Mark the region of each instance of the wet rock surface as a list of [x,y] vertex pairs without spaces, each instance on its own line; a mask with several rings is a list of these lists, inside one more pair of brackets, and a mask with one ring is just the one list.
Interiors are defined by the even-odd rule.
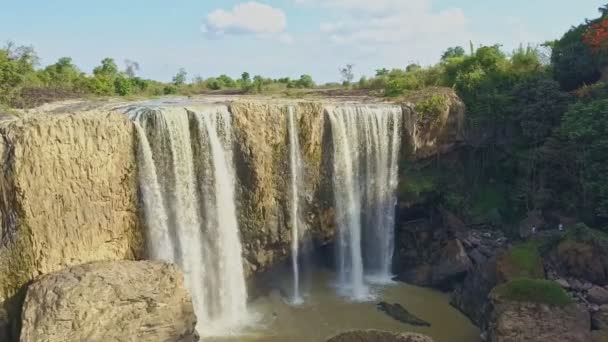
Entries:
[[401,305],[397,303],[392,304],[384,302],[377,303],[378,310],[382,311],[394,319],[404,323],[416,326],[432,326],[429,322],[417,317],[408,311]]

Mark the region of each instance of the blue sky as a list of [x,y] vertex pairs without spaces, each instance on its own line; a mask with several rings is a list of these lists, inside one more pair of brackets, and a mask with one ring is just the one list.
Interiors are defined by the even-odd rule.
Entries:
[[34,46],[41,58],[41,65],[52,63],[62,56],[71,56],[80,68],[88,73],[104,57],[114,57],[120,65],[126,58],[140,62],[142,76],[167,81],[183,66],[191,76],[211,77],[224,73],[238,77],[242,71],[274,77],[284,76],[297,77],[305,72],[322,82],[339,80],[338,68],[347,63],[354,63],[357,76],[364,74],[371,75],[376,68],[404,67],[411,62],[426,64],[435,63],[445,48],[456,45],[468,46],[470,40],[477,44],[501,44],[510,51],[521,43],[537,43],[559,37],[572,25],[597,16],[597,9],[605,0],[304,0],[246,1],[182,0],[178,1],[156,0],[114,0],[94,1],[72,0],[0,0],[0,42],[11,40],[19,44]]

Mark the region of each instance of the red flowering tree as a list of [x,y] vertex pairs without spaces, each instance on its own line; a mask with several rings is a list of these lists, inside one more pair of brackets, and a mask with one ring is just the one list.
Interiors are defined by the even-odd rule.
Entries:
[[607,48],[608,46],[608,17],[603,17],[596,22],[591,24],[583,36],[583,42],[589,46],[596,53]]

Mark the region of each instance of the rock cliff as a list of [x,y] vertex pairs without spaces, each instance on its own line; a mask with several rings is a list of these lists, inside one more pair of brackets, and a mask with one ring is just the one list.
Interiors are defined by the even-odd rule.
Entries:
[[[45,113],[0,123],[0,154],[3,168],[0,174],[0,216],[1,225],[0,257],[0,336],[10,336],[14,339],[19,328],[15,323],[24,294],[24,286],[36,277],[68,267],[93,261],[138,259],[143,256],[143,231],[138,190],[136,154],[137,140],[133,124],[120,110],[92,106],[81,112],[77,109],[63,108],[61,113]],[[248,275],[266,270],[285,260],[290,251],[291,229],[286,213],[289,207],[288,185],[289,173],[287,107],[284,101],[239,100],[228,103],[233,116],[234,152],[237,182],[237,210],[244,252],[244,264]],[[304,161],[304,200],[303,220],[308,229],[306,234],[320,245],[333,240],[335,228],[331,181],[328,170],[331,141],[324,103],[311,101],[288,101],[295,109],[302,157]],[[445,152],[462,140],[463,103],[449,90],[441,90],[446,100],[433,125],[424,124],[416,111],[415,102],[404,103],[403,158],[418,159]]]

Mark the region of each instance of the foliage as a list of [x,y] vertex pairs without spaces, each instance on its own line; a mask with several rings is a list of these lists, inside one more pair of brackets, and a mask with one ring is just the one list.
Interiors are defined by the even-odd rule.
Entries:
[[492,295],[501,298],[514,301],[546,304],[560,306],[564,306],[573,303],[572,299],[560,285],[553,281],[547,280],[520,278],[498,286],[492,290]]
[[506,259],[509,264],[513,266],[518,276],[530,278],[542,277],[542,258],[540,252],[540,248],[543,243],[541,240],[530,240],[526,242],[515,246],[510,249],[506,256]]
[[459,46],[455,46],[457,47],[451,47],[449,48],[442,54],[441,59],[443,61],[447,60],[451,58],[456,58],[463,57],[465,54],[465,49]]
[[605,177],[608,171],[608,162],[606,158],[608,154],[608,98],[585,103],[578,103],[572,106],[569,111],[564,114],[560,131],[574,150],[574,158],[571,162],[575,164],[578,168],[577,178],[581,185],[582,205],[593,210],[590,214],[594,217],[588,217],[593,223],[608,222],[608,182]]
[[551,60],[555,77],[564,90],[573,90],[585,84],[591,84],[599,80],[602,74],[602,70],[605,66],[608,55],[604,46],[604,27],[602,26],[605,21],[603,17],[572,28],[559,40],[553,45],[553,52]]
[[180,86],[184,84],[185,84],[187,78],[187,74],[185,70],[186,69],[181,68],[178,72],[173,78],[173,84],[176,86]]
[[432,122],[436,120],[439,116],[446,108],[446,100],[444,96],[440,95],[433,95],[428,98],[419,102],[415,106],[416,111],[424,122]]

